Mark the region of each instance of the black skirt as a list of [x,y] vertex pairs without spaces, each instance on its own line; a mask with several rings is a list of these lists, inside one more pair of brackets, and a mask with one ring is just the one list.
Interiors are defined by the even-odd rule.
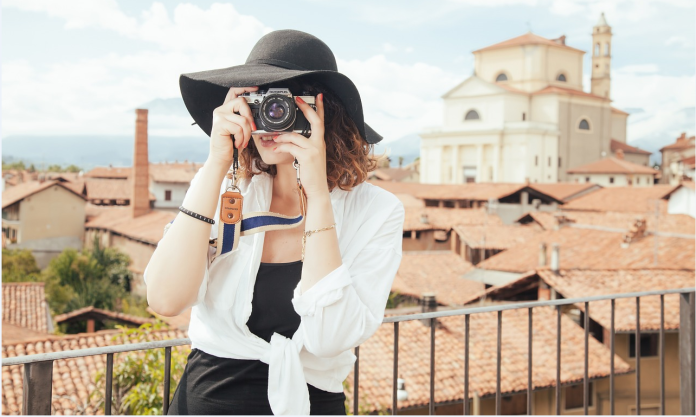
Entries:
[[[268,365],[258,360],[243,360],[218,357],[194,348],[188,357],[188,361],[181,379],[175,391],[168,411],[170,415],[192,414],[199,415],[217,415],[221,414],[234,415],[273,415],[268,399]],[[294,289],[300,281],[302,263],[297,261],[288,263],[261,263],[255,284],[254,295],[252,301],[252,313],[247,323],[250,331],[269,342],[272,334],[276,332],[290,339],[300,324],[300,318],[294,310],[291,301]],[[307,383],[310,399],[310,415],[346,415],[345,402],[345,393],[326,392]]]

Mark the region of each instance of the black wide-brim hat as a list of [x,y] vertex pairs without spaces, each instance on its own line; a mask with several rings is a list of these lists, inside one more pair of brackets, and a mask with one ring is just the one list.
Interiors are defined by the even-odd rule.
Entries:
[[179,80],[183,100],[189,112],[195,121],[207,135],[211,135],[214,109],[222,105],[230,87],[248,87],[265,85],[303,77],[309,77],[330,89],[341,101],[349,116],[353,120],[363,139],[370,144],[375,144],[383,138],[365,123],[361,99],[357,88],[348,77],[338,72],[335,57],[327,45],[315,36],[296,30],[279,30],[267,34],[258,41],[250,53],[245,64],[226,68],[183,74]]

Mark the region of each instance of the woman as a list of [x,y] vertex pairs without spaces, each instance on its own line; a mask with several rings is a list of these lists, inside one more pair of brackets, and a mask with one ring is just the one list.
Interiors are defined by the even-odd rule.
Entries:
[[[345,414],[343,384],[354,363],[353,348],[371,337],[381,323],[392,282],[400,262],[404,208],[395,196],[364,181],[375,165],[370,156],[372,145],[382,138],[364,123],[360,98],[354,84],[338,71],[331,50],[316,37],[290,29],[270,33],[259,40],[243,66],[181,75],[180,83],[185,104],[198,125],[211,137],[209,157],[191,182],[179,213],[166,230],[144,273],[149,305],[158,313],[172,317],[193,305],[189,330],[192,348],[184,374],[173,396],[168,414]],[[311,126],[311,134],[288,133],[272,136],[251,135],[264,129],[255,125],[251,109],[241,94],[258,91],[260,87],[289,87],[294,95],[307,94],[315,98],[315,109],[298,98],[296,104]],[[226,218],[227,200],[225,175],[233,164],[235,148],[242,159],[239,185],[242,218],[299,219],[299,223],[282,226],[266,225],[250,232],[243,220],[231,234]]]

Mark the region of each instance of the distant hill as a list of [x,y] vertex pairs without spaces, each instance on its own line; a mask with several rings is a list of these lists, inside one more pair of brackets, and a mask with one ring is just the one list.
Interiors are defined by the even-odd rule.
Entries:
[[420,137],[416,134],[411,134],[386,143],[381,142],[375,145],[375,154],[381,154],[386,151],[391,160],[391,166],[394,167],[398,166],[399,155],[404,157],[403,164],[405,165],[414,161],[420,154]]

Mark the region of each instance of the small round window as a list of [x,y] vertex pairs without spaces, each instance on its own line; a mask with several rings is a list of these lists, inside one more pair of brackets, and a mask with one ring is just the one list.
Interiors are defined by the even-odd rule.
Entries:
[[504,73],[500,73],[496,78],[496,82],[503,81],[507,81],[508,79],[507,75]]
[[557,78],[557,81],[566,82],[567,80],[565,75],[563,74],[559,74]]

